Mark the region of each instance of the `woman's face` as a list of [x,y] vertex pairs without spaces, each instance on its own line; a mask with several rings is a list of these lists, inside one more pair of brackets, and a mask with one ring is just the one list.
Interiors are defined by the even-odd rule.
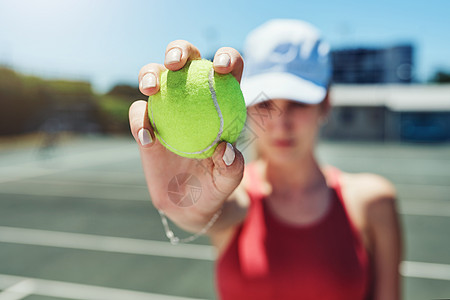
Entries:
[[[256,146],[260,155],[266,159],[279,163],[290,163],[300,160],[306,156],[313,153],[315,141],[319,126],[320,120],[325,117],[327,111],[326,107],[327,103],[312,105],[308,105],[284,99],[273,99],[251,106],[248,110],[250,127],[256,135]],[[328,99],[323,100],[328,102]]]

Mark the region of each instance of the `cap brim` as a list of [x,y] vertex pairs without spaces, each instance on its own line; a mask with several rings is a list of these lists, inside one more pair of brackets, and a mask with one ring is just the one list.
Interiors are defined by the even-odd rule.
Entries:
[[311,82],[289,73],[277,72],[271,72],[257,75],[245,78],[242,80],[241,87],[247,107],[270,99],[287,99],[307,104],[319,104],[325,97],[327,91],[325,87],[317,85]]

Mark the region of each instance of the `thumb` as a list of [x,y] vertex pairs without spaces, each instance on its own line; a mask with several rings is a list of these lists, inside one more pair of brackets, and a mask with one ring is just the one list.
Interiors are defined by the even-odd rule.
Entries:
[[129,109],[129,120],[131,132],[136,141],[140,146],[144,148],[148,148],[153,145],[155,140],[155,136],[152,128],[149,121],[147,107],[147,101],[141,100],[133,102]]
[[212,158],[214,164],[213,173],[213,180],[217,189],[219,191],[228,195],[232,193],[242,180],[245,162],[242,153],[231,144],[227,142],[222,142],[216,148]]

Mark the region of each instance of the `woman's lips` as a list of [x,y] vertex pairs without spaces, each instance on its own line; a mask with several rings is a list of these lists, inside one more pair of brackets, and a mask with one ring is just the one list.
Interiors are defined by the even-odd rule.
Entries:
[[274,146],[283,148],[292,147],[294,144],[293,140],[285,139],[275,139],[273,143]]

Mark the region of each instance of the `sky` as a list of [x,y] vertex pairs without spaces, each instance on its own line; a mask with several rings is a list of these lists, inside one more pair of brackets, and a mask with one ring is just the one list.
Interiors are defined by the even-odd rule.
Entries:
[[226,1],[130,0],[0,0],[0,65],[6,65],[22,73],[50,78],[58,78],[90,81],[97,92],[105,92],[117,84],[137,85],[137,75],[141,67],[150,62],[163,63],[166,45],[177,38],[187,40],[196,45],[204,56],[211,57],[219,47],[228,46],[241,50],[248,32],[272,18],[289,18],[306,20],[318,27],[333,49],[349,47],[386,47],[403,43],[410,43],[414,45],[415,78],[419,81],[426,81],[439,69],[450,71],[450,40],[449,36],[450,22],[450,0],[407,1],[403,0],[393,1],[383,0],[371,1],[349,0],[335,1],[315,0],[265,1],[230,0]]

